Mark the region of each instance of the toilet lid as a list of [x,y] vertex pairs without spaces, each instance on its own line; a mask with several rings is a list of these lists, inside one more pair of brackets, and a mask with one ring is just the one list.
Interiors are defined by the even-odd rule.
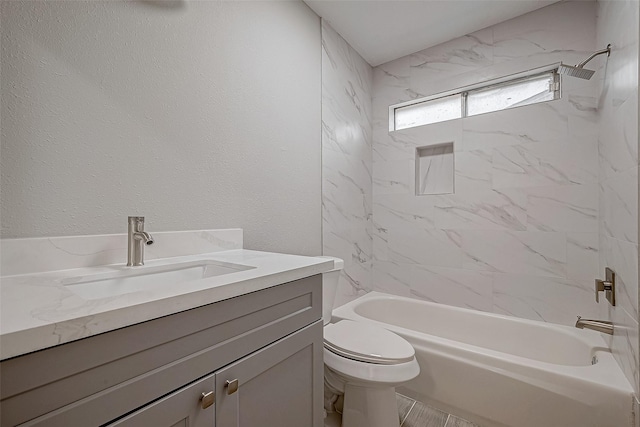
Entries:
[[333,324],[329,324],[324,327],[324,346],[330,351],[344,357],[363,362],[379,364],[396,364],[410,362],[414,357],[415,352],[412,346],[401,337],[385,329],[369,324],[347,320],[343,320]]

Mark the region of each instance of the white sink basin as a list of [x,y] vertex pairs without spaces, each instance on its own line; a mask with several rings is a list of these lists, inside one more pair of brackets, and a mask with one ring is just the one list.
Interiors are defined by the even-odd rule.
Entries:
[[172,285],[179,286],[183,283],[211,277],[235,273],[255,268],[251,266],[203,260],[158,266],[124,267],[120,268],[116,271],[86,276],[82,276],[65,279],[61,282],[68,289],[85,299],[96,299],[121,295],[133,292],[151,290],[155,288]]

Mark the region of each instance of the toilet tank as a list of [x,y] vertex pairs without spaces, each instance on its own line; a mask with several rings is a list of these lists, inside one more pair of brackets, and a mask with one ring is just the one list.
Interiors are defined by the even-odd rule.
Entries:
[[322,256],[318,258],[332,259],[334,261],[334,265],[333,269],[322,274],[323,310],[323,325],[330,323],[331,319],[333,306],[339,282],[340,273],[344,265],[344,261],[339,258],[328,256]]

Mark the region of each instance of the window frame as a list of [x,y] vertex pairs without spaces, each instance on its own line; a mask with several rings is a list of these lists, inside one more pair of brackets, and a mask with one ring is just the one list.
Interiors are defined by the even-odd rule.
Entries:
[[454,119],[445,120],[433,122],[426,124],[396,129],[396,110],[449,97],[457,96],[461,96],[461,113],[459,118],[471,117],[497,111],[502,111],[508,109],[518,107],[511,107],[475,114],[472,116],[468,116],[467,98],[469,93],[478,92],[511,85],[532,80],[548,75],[552,77],[552,83],[549,91],[553,93],[553,99],[524,105],[533,105],[538,103],[561,99],[562,95],[561,90],[561,81],[558,69],[560,63],[555,64],[538,68],[490,80],[421,98],[396,104],[389,106],[389,131],[404,130],[435,123],[440,123]]

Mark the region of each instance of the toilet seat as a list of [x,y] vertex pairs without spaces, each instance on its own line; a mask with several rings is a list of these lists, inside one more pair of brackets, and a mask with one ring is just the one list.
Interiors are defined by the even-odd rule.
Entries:
[[380,365],[398,365],[414,361],[415,352],[412,346],[401,337],[383,328],[365,323],[347,320],[343,320],[333,324],[329,324],[324,327],[324,345],[325,349],[336,355],[359,362]]

